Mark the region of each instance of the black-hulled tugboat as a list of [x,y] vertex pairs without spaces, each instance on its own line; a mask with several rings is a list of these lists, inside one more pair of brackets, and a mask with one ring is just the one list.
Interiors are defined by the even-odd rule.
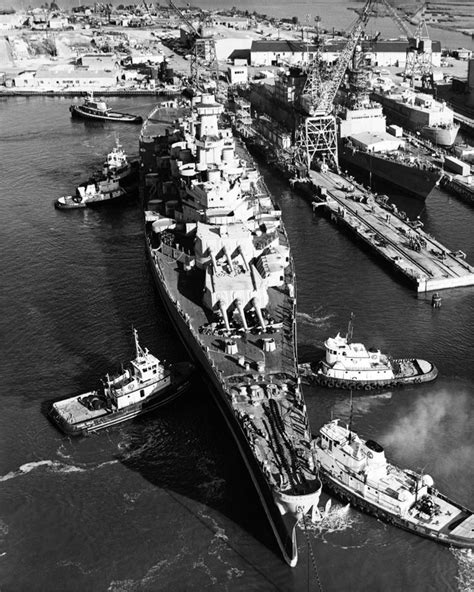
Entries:
[[313,442],[314,457],[324,484],[339,497],[366,512],[406,530],[441,543],[457,547],[474,548],[474,516],[472,511],[449,499],[435,489],[432,477],[426,474],[422,475],[407,469],[401,469],[387,462],[383,447],[373,440],[362,440],[347,427],[339,424],[339,420],[335,419],[322,427],[317,438]]
[[434,364],[422,359],[393,359],[374,348],[367,349],[362,343],[352,343],[353,317],[351,318],[345,338],[338,333],[335,337],[328,338],[324,343],[326,352],[325,359],[314,365],[311,363],[301,364],[300,369],[303,375],[324,387],[363,390],[401,386],[407,384],[415,384],[432,381],[437,377],[438,371]]
[[72,435],[84,435],[98,431],[123,422],[155,409],[173,400],[189,387],[194,368],[192,364],[186,362],[178,363],[168,367],[139,344],[137,333],[134,329],[136,356],[122,372],[116,376],[107,375],[100,388],[80,395],[56,402],[51,406],[50,417],[63,432]]
[[141,116],[115,111],[108,107],[107,103],[102,100],[95,100],[91,92],[84,100],[82,104],[78,105],[74,104],[70,106],[71,116],[75,118],[86,119],[98,121],[106,121],[137,124],[141,124],[143,120]]

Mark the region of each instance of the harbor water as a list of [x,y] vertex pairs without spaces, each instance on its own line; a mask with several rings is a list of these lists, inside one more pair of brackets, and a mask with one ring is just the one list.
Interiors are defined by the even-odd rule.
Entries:
[[[133,353],[132,326],[137,329],[142,343],[158,356],[174,362],[186,357],[156,294],[146,262],[141,212],[135,195],[126,204],[66,212],[53,209],[53,200],[68,193],[98,167],[115,142],[116,133],[130,156],[138,154],[138,127],[72,121],[67,98],[2,98],[0,116],[1,194],[0,275],[2,279],[0,329],[1,402],[0,585],[1,592],[124,592],[170,590],[285,591],[318,590],[305,532],[299,531],[300,564],[292,570],[282,561],[248,475],[224,423],[199,378],[184,397],[153,414],[92,437],[74,440],[61,434],[45,416],[51,400],[95,388],[101,376],[126,362]],[[474,507],[472,418],[474,409],[474,292],[472,288],[443,291],[441,308],[431,308],[431,294],[419,296],[393,276],[376,258],[322,216],[313,217],[311,207],[270,170],[263,168],[267,183],[283,211],[297,269],[299,354],[302,362],[321,357],[324,339],[346,329],[351,311],[355,314],[354,338],[398,357],[420,357],[435,362],[441,375],[434,383],[376,394],[358,395],[353,400],[353,429],[385,445],[387,457],[394,463],[430,474],[441,491],[469,507]],[[474,589],[472,554],[440,546],[350,509],[335,500],[322,522],[306,527],[324,591],[466,591]],[[412,216],[420,215],[426,229],[452,250],[463,249],[470,263],[474,262],[473,208],[437,189],[424,205],[395,195],[396,202]],[[303,386],[313,433],[332,417],[349,418],[349,392]],[[155,104],[151,97],[109,99],[112,108],[146,116]]]

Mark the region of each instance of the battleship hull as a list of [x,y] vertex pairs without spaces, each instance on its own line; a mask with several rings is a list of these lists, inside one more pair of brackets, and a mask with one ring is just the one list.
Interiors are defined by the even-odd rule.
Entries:
[[152,273],[157,290],[175,329],[192,360],[205,371],[204,379],[233,437],[248,470],[285,561],[292,567],[296,565],[298,557],[296,534],[297,519],[292,515],[282,515],[275,502],[273,492],[266,481],[249,447],[247,438],[240,425],[236,420],[234,412],[226,402],[227,396],[218,378],[210,360],[195,339],[191,328],[177,308],[175,298],[177,294],[173,295],[169,288],[170,284],[164,274],[168,271],[158,255],[153,253],[149,242],[147,239],[147,252],[151,265]]
[[[193,111],[179,128],[157,129],[156,119],[150,117],[142,130],[140,145],[141,194],[145,208],[146,247],[155,284],[169,316],[191,358],[201,367],[204,379],[235,441],[248,470],[284,560],[291,566],[296,566],[298,554],[296,525],[309,512],[316,517],[321,485],[311,452],[311,434],[296,364],[296,300],[294,290],[294,267],[281,215],[248,153],[232,136],[230,128],[219,129],[217,118],[223,107],[208,95],[195,97]],[[195,162],[189,157],[196,150]]]
[[405,191],[417,199],[423,201],[427,199],[439,182],[441,174],[435,170],[430,170],[420,167],[413,166],[375,154],[348,147],[341,147],[339,153],[339,159],[342,166],[353,167],[368,174],[368,175],[389,183]]

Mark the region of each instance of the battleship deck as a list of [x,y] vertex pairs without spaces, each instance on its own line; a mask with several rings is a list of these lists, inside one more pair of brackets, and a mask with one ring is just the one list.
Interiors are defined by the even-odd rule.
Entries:
[[[419,228],[415,229],[405,221],[391,213],[376,202],[366,204],[368,193],[341,176],[331,172],[324,173],[311,171],[310,176],[316,199],[321,200],[321,188],[325,197],[324,205],[330,213],[331,220],[349,228],[378,254],[391,264],[394,269],[401,273],[418,292],[423,292],[474,285],[474,268],[465,261],[461,252],[452,252],[435,239]],[[421,244],[421,248],[415,251],[410,245],[414,242]]]
[[296,565],[298,554],[296,524],[307,512],[316,517],[321,485],[311,454],[311,435],[296,363],[296,340],[294,267],[280,213],[252,160],[237,146],[229,128],[218,128],[218,116],[224,109],[209,95],[196,96],[188,117],[163,130],[161,114],[155,109],[143,128],[140,139],[141,189],[145,210],[147,250],[155,283],[168,313],[189,354],[201,367],[204,379],[228,426],[242,455],[285,560],[292,566]]
[[[234,337],[238,350],[237,354],[229,355],[225,353],[224,343],[225,339],[216,333],[208,333],[204,331],[195,336],[202,348],[209,347],[208,354],[225,377],[255,372],[259,361],[265,361],[265,373],[284,373],[296,377],[295,359],[291,339],[286,338],[294,331],[288,319],[294,318],[288,295],[276,288],[269,288],[270,309],[275,316],[273,325],[279,328],[273,333],[262,333],[255,335],[248,333],[240,337],[236,331]],[[155,251],[155,257],[159,257],[161,263],[160,267],[164,276],[164,283],[167,287],[173,300],[179,300],[183,316],[188,315],[187,324],[192,327],[204,327],[209,324],[209,319],[200,301],[202,294],[203,279],[199,270],[192,271],[185,275],[179,269],[179,263],[175,257],[179,257],[179,250],[162,247],[160,251]],[[273,338],[277,344],[274,352],[263,352],[260,341],[265,338]],[[245,366],[239,365],[238,360],[240,356],[244,356],[244,363],[248,363],[249,368],[245,370]]]

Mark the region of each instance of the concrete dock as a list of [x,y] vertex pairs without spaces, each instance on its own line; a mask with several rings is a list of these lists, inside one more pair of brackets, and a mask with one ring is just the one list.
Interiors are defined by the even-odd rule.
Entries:
[[474,268],[465,261],[465,254],[461,251],[452,252],[420,228],[414,228],[417,224],[404,219],[377,202],[371,193],[357,185],[350,179],[331,172],[322,172],[310,171],[311,184],[314,189],[314,207],[321,205],[328,210],[331,220],[348,228],[388,262],[392,268],[401,273],[418,292],[425,292],[474,285]]

